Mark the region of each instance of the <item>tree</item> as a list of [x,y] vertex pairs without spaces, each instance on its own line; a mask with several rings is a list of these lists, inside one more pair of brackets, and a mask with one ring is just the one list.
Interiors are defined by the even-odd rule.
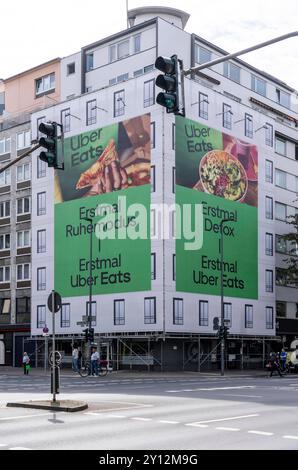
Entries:
[[290,249],[286,251],[288,252],[288,257],[284,259],[287,266],[286,271],[287,285],[291,284],[297,287],[298,281],[298,213],[288,217],[289,221],[287,222],[294,230],[282,236],[281,239],[290,244]]

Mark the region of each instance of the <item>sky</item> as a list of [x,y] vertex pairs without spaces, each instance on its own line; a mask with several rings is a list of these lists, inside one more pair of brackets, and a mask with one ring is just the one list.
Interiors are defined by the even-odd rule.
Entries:
[[[64,57],[80,50],[84,46],[122,30],[126,29],[126,0],[50,0],[46,3],[39,0],[11,0],[1,3],[0,50],[0,78],[5,78],[57,57]],[[283,34],[298,30],[298,0],[250,0],[246,2],[235,0],[182,0],[128,0],[129,9],[145,6],[161,5],[180,9],[185,11],[191,15],[185,30],[190,33],[194,33],[215,44],[228,52],[234,52]],[[298,44],[298,36],[243,56],[242,60],[278,78],[298,90],[297,56]]]

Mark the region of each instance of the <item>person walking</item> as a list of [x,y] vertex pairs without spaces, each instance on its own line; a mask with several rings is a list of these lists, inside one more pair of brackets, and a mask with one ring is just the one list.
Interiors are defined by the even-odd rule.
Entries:
[[92,349],[91,362],[91,375],[94,376],[98,376],[98,368],[99,354],[97,350],[97,347],[94,346]]
[[77,347],[75,344],[72,354],[72,367],[75,372],[78,372],[78,366],[79,352]]
[[287,354],[284,349],[283,347],[279,355],[280,360],[281,370],[284,371],[286,370]]
[[24,375],[28,375],[29,373],[30,363],[30,359],[27,353],[28,352],[24,352],[23,354],[23,358],[22,360],[24,371]]

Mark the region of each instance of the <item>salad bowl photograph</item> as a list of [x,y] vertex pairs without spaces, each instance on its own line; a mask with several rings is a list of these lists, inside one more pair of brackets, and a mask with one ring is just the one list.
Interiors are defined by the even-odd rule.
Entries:
[[213,150],[209,152],[201,159],[199,167],[199,173],[201,185],[204,192],[233,201],[241,202],[245,199],[248,187],[248,180],[246,172],[240,161],[234,156],[223,150]]

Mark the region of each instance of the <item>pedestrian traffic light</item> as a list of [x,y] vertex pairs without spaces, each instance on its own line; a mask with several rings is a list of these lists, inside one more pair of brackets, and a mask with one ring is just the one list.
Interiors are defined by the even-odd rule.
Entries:
[[156,100],[157,103],[166,108],[167,113],[173,113],[176,115],[180,115],[185,116],[184,89],[183,62],[175,55],[173,55],[169,58],[160,56],[156,59],[155,66],[157,69],[163,72],[163,74],[158,75],[155,82],[157,86],[165,91],[158,94]]
[[43,121],[39,126],[39,131],[46,136],[42,136],[39,140],[39,145],[47,150],[41,152],[39,156],[40,159],[48,164],[48,167],[58,168],[57,153],[58,149],[57,146],[58,132],[57,128],[58,126],[56,122],[43,123]]
[[88,342],[89,338],[89,329],[87,328],[83,330],[83,332],[85,335],[85,342]]
[[90,328],[89,331],[88,337],[89,335],[89,340],[92,344],[94,341],[94,328]]
[[219,319],[218,317],[214,317],[213,320],[213,330],[218,330],[219,328]]

